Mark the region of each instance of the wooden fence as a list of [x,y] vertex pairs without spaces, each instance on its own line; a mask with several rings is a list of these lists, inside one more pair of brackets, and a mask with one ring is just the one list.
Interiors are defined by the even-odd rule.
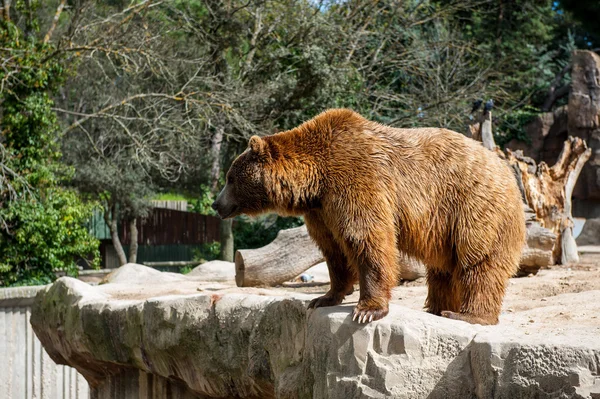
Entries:
[[[219,231],[220,220],[216,217],[196,213],[179,211],[170,209],[153,208],[148,217],[142,220],[138,219],[137,223],[138,231],[138,243],[145,245],[184,245],[209,243],[220,240],[220,229]],[[130,231],[128,223],[123,223],[119,226],[120,230],[119,235],[124,245],[128,245],[130,240]]]

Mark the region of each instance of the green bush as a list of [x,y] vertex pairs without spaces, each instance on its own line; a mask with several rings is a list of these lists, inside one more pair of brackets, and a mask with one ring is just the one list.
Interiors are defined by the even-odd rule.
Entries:
[[211,243],[205,243],[200,246],[200,248],[193,250],[193,261],[202,261],[206,262],[217,259],[219,258],[220,250],[220,246],[221,246],[220,242],[215,241]]
[[277,233],[281,230],[297,227],[303,225],[305,221],[300,217],[283,217],[276,215],[268,215],[252,218],[243,215],[236,218],[233,228],[234,238],[234,246],[235,250],[242,249],[252,249],[261,247],[266,245],[275,239]]
[[92,212],[93,206],[82,202],[75,192],[62,186],[73,172],[59,163],[61,155],[56,145],[59,134],[57,120],[49,94],[53,92],[62,81],[64,72],[57,59],[49,56],[55,49],[51,46],[32,39],[26,40],[18,27],[6,21],[0,21],[0,47],[6,56],[4,68],[0,69],[0,79],[3,83],[3,89],[0,93],[0,124],[3,136],[1,165],[4,173],[0,178],[0,280],[0,286],[28,285],[49,283],[56,278],[55,272],[63,271],[70,275],[76,275],[78,259],[92,257],[91,266],[97,266],[99,242],[84,227]]
[[526,133],[525,128],[539,113],[538,109],[527,106],[523,108],[509,113],[504,116],[498,126],[498,130],[500,133],[495,135],[496,144],[503,148],[509,142],[514,139],[530,144],[532,139]]

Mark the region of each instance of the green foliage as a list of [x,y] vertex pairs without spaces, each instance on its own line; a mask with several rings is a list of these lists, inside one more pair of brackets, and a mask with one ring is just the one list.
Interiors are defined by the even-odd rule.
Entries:
[[498,127],[499,133],[495,134],[495,140],[496,144],[503,148],[505,144],[514,139],[530,144],[532,139],[527,134],[524,127],[531,122],[539,113],[538,109],[531,107],[525,107],[507,114],[503,117]]
[[5,177],[0,188],[0,219],[3,224],[0,234],[0,286],[35,284],[44,284],[54,280],[56,271],[63,271],[70,275],[77,275],[76,261],[80,258],[93,257],[92,266],[97,264],[98,241],[93,238],[84,226],[93,209],[92,205],[82,203],[76,193],[60,186],[73,172],[59,163],[61,155],[57,147],[57,120],[50,94],[63,80],[63,69],[58,61],[50,56],[54,47],[31,38],[26,39],[20,29],[9,22],[0,21],[0,46],[5,63],[0,73],[3,89],[0,93],[0,102],[3,108],[0,117],[3,136],[2,149],[5,154],[2,167],[14,173]]
[[183,274],[187,274],[191,272],[192,271],[194,267],[188,265],[179,268],[179,273]]
[[216,216],[215,211],[210,207],[214,201],[213,195],[212,195],[209,187],[205,185],[200,185],[200,194],[198,198],[191,200],[188,206],[190,211],[206,215]]
[[[43,189],[44,200],[34,200],[36,199],[16,201],[9,207],[1,210],[10,227],[10,234],[4,233],[0,239],[0,285],[32,285],[50,283],[55,277],[55,271],[63,271],[72,276],[77,276],[78,270],[76,263],[79,257],[86,257],[97,252],[99,242],[92,237],[84,226],[93,209],[92,205],[82,204],[75,192],[58,187]],[[97,265],[98,257],[91,264]]]
[[156,196],[152,197],[153,200],[168,201],[188,201],[191,199],[187,196],[182,194],[177,193],[167,192],[168,193],[163,193],[155,195]]
[[200,246],[200,248],[193,250],[193,259],[196,261],[209,261],[214,260],[219,258],[220,250],[220,243],[216,241],[211,243],[205,243]]
[[276,215],[271,215],[261,216],[253,219],[243,215],[236,218],[233,228],[234,236],[234,244],[235,250],[240,249],[252,249],[261,247],[266,245],[274,240],[280,230],[292,228],[300,226],[304,224],[303,218],[297,217],[283,217]]

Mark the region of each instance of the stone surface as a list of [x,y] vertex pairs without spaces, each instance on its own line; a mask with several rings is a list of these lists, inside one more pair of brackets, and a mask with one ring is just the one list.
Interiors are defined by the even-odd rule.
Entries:
[[[353,294],[342,306],[306,311],[306,304],[314,296],[283,289],[236,288],[226,284],[201,282],[193,276],[173,276],[136,265],[127,265],[113,275],[110,283],[94,287],[66,276],[37,294],[31,317],[32,326],[51,357],[56,361],[74,366],[87,378],[96,398],[165,397],[167,391],[174,398],[236,397],[253,398],[385,398],[593,398],[600,394],[600,323],[596,317],[600,312],[600,289],[589,283],[591,272],[596,280],[600,272],[596,269],[584,275],[576,271],[541,271],[536,277],[512,280],[500,325],[483,327],[437,317],[421,311],[426,287],[414,284],[395,288],[389,316],[377,322],[360,325],[351,321],[351,312],[358,294]],[[518,294],[538,299],[516,301],[515,290],[520,287]],[[563,282],[558,276],[573,276]]]
[[577,237],[576,241],[578,245],[596,245],[600,244],[600,218],[595,218],[593,219],[587,219],[579,236]]
[[37,293],[45,287],[41,286],[27,287],[0,288],[0,365],[0,399],[31,399],[35,398],[50,399],[89,399],[89,388],[85,379],[72,368],[62,365],[55,364],[50,358],[35,335],[29,322],[31,311],[31,306]]
[[231,282],[235,282],[235,264],[236,263],[218,260],[208,262],[204,263],[194,268],[187,276],[191,276],[198,277],[205,281]]

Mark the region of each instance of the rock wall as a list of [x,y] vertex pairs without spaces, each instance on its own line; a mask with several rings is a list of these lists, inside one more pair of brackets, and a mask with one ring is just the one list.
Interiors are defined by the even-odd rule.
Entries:
[[576,198],[600,200],[600,56],[590,51],[577,51],[573,53],[571,78],[572,82],[571,90],[569,94],[568,113],[568,131],[570,135],[585,139],[592,150],[592,156],[583,170],[578,189],[574,194]]
[[[505,326],[482,327],[446,319],[393,304],[389,314],[384,320],[362,325],[351,321],[352,304],[307,312],[306,305],[313,296],[273,290],[226,288],[201,282],[194,278],[156,272],[138,265],[127,265],[110,283],[95,287],[65,276],[38,294],[32,313],[31,325],[54,361],[74,366],[90,383],[93,398],[150,398],[159,397],[186,398],[385,398],[600,398],[600,341],[597,334],[579,330],[563,336],[520,332]],[[133,275],[140,277],[141,285],[130,280]]]

